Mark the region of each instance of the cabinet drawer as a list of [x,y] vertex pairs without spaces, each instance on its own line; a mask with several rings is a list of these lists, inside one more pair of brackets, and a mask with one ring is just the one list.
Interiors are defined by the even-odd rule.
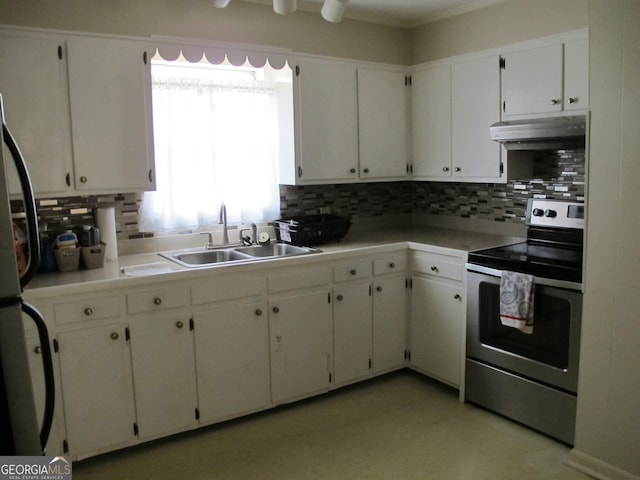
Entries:
[[207,279],[191,286],[191,300],[193,305],[258,296],[263,294],[266,290],[266,276],[253,273],[251,274],[241,274],[217,276],[213,278]]
[[365,260],[357,262],[351,262],[333,266],[333,278],[334,282],[340,282],[357,279],[368,278],[371,274],[371,260]]
[[188,303],[187,288],[166,288],[166,289],[127,294],[127,311],[131,314],[171,309],[174,308],[184,307]]
[[297,271],[269,275],[268,280],[268,289],[269,293],[276,293],[291,290],[323,286],[328,284],[330,279],[329,268],[305,268]]
[[460,281],[463,279],[463,262],[461,258],[444,255],[433,254],[429,253],[416,252],[413,256],[413,272],[422,273],[444,278]]
[[394,255],[386,255],[380,258],[375,259],[373,263],[373,271],[374,275],[382,275],[406,270],[407,264],[406,252],[402,252]]
[[84,321],[105,319],[119,316],[121,306],[120,297],[116,296],[110,296],[102,298],[89,298],[66,303],[62,303],[54,305],[55,323],[59,325],[76,322]]

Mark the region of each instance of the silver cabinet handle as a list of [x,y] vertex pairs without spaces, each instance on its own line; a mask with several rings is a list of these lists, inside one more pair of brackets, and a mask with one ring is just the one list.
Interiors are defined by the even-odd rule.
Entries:
[[382,286],[377,286],[376,289],[376,291],[381,292],[383,290]]
[[389,264],[389,268],[393,269],[396,266],[394,262],[390,262]]
[[182,329],[184,327],[184,323],[182,321],[178,321],[177,323],[176,321],[176,327],[180,329]]
[[279,313],[279,308],[277,307],[273,307],[272,311],[274,312],[272,313]]
[[356,173],[356,169],[355,168],[351,168],[350,170],[350,174],[351,172],[352,174]]
[[363,173],[368,174],[369,172],[369,168],[365,168],[363,171]]
[[256,309],[255,311],[255,315],[257,316],[261,316],[263,312],[262,311],[261,309]]
[[119,338],[119,334],[116,332],[112,332],[110,336],[111,339],[113,340],[117,340]]
[[41,354],[42,350],[41,346],[36,346],[34,349],[34,353],[39,354]]
[[567,101],[568,104],[572,104],[577,103],[578,99],[577,97],[569,97]]
[[442,171],[445,172],[449,172],[450,168],[449,170],[449,167],[443,167]]
[[80,178],[80,182],[82,183],[86,183],[88,182],[88,178],[85,176],[81,176]]
[[90,316],[93,315],[93,309],[89,307],[88,307],[84,309],[84,313],[86,316]]
[[437,273],[439,271],[438,267],[437,267],[434,265],[433,264],[430,268],[431,271]]
[[339,294],[339,295],[336,296],[336,298],[338,301],[342,301],[343,300],[343,296]]
[[454,170],[456,172],[461,172],[461,168],[459,167],[455,167]]
[[351,271],[350,269],[350,273],[351,275],[355,275],[357,274],[357,270],[356,269],[352,269]]
[[155,297],[153,301],[155,305],[159,305],[158,306],[162,304],[162,299],[159,297]]
[[454,300],[455,299],[459,301],[462,301],[462,296],[459,294],[455,294],[454,296]]
[[552,104],[550,105],[557,105],[561,103],[561,100],[557,99],[551,99],[550,103]]

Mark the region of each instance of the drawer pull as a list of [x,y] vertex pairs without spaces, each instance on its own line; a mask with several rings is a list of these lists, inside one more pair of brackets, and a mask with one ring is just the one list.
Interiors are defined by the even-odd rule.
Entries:
[[176,323],[176,327],[180,329],[182,329],[184,327],[184,323],[181,321],[177,321]]
[[376,289],[376,291],[381,292],[383,290],[382,286],[377,286]]
[[340,294],[336,296],[336,298],[338,301],[342,301],[343,299],[343,295]]
[[279,313],[279,308],[277,307],[273,307],[272,311],[274,312],[272,313]]
[[159,306],[160,305],[162,304],[162,299],[160,297],[156,297],[155,299],[154,297],[154,304]]
[[355,269],[351,269],[350,272],[351,275],[355,275],[357,274],[357,270]]
[[389,268],[393,269],[393,268],[397,267],[396,266],[394,262],[390,262],[389,264]]
[[116,332],[112,332],[110,336],[111,339],[113,340],[117,340],[119,338],[119,334]]
[[437,268],[435,265],[432,265],[430,268],[431,271],[437,273],[439,272],[438,266]]
[[41,354],[42,350],[41,346],[36,346],[34,349],[34,353],[37,354]]
[[89,307],[88,307],[84,309],[84,313],[86,316],[90,316],[93,315],[93,309]]
[[459,301],[462,301],[462,296],[459,294],[455,294],[454,296],[454,300],[455,299]]
[[262,311],[261,309],[256,309],[255,311],[255,315],[257,316],[261,316],[263,312]]

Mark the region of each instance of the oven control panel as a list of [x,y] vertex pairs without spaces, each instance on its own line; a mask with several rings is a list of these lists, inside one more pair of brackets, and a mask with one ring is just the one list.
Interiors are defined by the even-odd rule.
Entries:
[[526,224],[532,226],[563,228],[584,229],[585,209],[584,203],[572,201],[541,199],[528,199],[526,218]]

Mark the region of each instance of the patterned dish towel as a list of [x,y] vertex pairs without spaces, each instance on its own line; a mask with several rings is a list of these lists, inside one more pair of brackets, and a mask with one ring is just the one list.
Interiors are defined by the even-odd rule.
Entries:
[[507,271],[503,271],[500,286],[500,319],[503,325],[516,328],[525,333],[529,334],[533,333],[534,319],[534,277],[531,275]]

